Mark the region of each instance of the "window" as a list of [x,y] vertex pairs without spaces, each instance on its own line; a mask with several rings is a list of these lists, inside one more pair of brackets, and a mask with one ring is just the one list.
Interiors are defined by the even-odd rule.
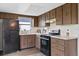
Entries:
[[23,17],[19,17],[19,23],[20,31],[26,31],[31,30],[32,20],[32,18]]

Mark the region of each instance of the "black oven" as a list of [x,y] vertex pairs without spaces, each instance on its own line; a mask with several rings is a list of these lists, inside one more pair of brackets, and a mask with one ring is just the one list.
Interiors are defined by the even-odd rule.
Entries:
[[40,51],[46,55],[49,56],[51,55],[50,51],[51,52],[50,48],[51,44],[50,40],[50,36],[42,35],[40,36],[41,42],[40,40],[41,46]]

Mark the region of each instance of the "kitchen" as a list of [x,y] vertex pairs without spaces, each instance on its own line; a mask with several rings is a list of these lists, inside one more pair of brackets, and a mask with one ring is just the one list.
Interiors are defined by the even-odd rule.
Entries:
[[[79,55],[79,50],[78,47],[79,47],[79,42],[78,42],[79,40],[78,39],[79,37],[78,36],[79,36],[78,30],[79,31],[79,25],[78,24],[79,24],[79,20],[78,20],[79,18],[78,18],[79,17],[79,12],[78,12],[79,10],[78,10],[79,9],[79,4],[78,3],[64,3],[64,4],[60,3],[57,4],[57,3],[47,3],[47,4],[32,4],[32,5],[29,5],[28,3],[27,5],[32,6],[32,8],[31,9],[35,7],[38,7],[39,6],[40,8],[34,9],[35,11],[39,9],[40,10],[41,6],[44,11],[43,12],[42,11],[39,11],[39,13],[36,15],[33,14],[33,15],[29,15],[27,16],[27,15],[24,15],[24,12],[22,12],[22,10],[25,11],[25,8],[23,7],[22,6],[25,6],[23,5],[20,7],[22,10],[18,10],[18,12],[17,11],[15,12],[15,10],[13,11],[13,13],[11,13],[11,10],[5,9],[6,6],[7,6],[7,4],[5,4],[4,8],[0,8],[2,12],[0,12],[0,24],[1,25],[0,28],[2,28],[2,29],[0,29],[0,32],[2,32],[0,33],[1,36],[0,37],[1,39],[0,39],[0,53],[1,55],[6,55],[6,56],[9,55],[10,56],[10,55],[15,55],[16,56],[16,55],[22,55],[23,54],[24,56],[28,56],[29,55],[35,56],[38,55],[38,56],[78,56]],[[45,11],[45,8],[48,8],[48,10]],[[4,4],[1,4],[1,6],[0,7],[3,6]],[[30,9],[29,10],[30,12],[32,12],[32,10],[30,11]],[[37,54],[33,54],[34,53],[36,52]],[[39,14],[40,12],[42,12],[41,14]],[[37,53],[37,51],[39,51],[39,53]],[[10,12],[7,12],[7,11],[10,11]],[[12,40],[10,43],[10,40]],[[22,8],[24,8],[24,10]],[[14,41],[14,39],[16,40]],[[8,41],[8,43],[6,43]],[[33,52],[34,50],[35,52]],[[22,52],[21,54],[20,52]],[[32,52],[29,52],[32,51]],[[49,6],[51,6],[49,7]],[[18,25],[20,25],[18,26]],[[35,50],[35,49],[37,49]],[[28,51],[26,52],[26,51]],[[10,4],[11,5],[11,4]],[[17,4],[16,4],[17,5]],[[47,6],[48,6],[48,7]],[[8,8],[9,8],[9,7]],[[5,9],[5,10],[4,9]],[[28,11],[27,11],[28,12]],[[44,12],[45,11],[45,12]],[[33,12],[34,13],[34,12]],[[34,15],[34,16],[33,16]],[[17,32],[16,32],[17,31]],[[14,33],[15,32],[15,33]],[[15,37],[15,38],[14,38]],[[14,42],[13,42],[14,41]],[[12,43],[11,43],[12,42]],[[9,44],[8,43],[9,43]],[[10,45],[10,46],[9,46]],[[22,52],[23,51],[23,52]],[[32,54],[31,54],[32,53]],[[33,55],[32,54],[33,54]]]

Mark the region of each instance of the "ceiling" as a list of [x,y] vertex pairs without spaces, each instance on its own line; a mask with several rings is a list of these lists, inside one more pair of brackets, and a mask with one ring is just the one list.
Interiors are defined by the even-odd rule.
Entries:
[[0,3],[0,12],[5,12],[14,13],[27,15],[36,16],[40,15],[46,12],[59,6],[65,4],[63,3]]

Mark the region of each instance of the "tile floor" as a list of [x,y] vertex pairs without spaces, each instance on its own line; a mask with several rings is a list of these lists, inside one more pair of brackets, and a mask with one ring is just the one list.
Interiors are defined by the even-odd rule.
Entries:
[[12,53],[4,55],[5,56],[46,56],[44,54],[39,51],[39,50],[35,48],[30,48],[32,49],[27,49],[19,51]]

